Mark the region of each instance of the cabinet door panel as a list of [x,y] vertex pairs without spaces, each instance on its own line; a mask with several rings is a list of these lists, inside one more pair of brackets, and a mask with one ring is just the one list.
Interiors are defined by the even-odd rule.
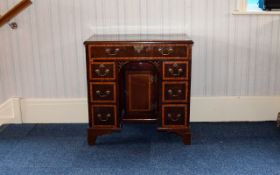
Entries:
[[135,62],[125,67],[125,84],[124,88],[125,98],[125,114],[124,118],[129,119],[156,119],[157,98],[155,94],[156,93],[157,85],[156,81],[157,79],[155,71],[153,66],[149,63]]
[[153,74],[152,76],[151,72],[146,72],[142,71],[142,72],[129,71],[127,74],[127,108],[129,112],[139,111],[143,111],[147,112],[152,110],[152,97],[151,97],[153,89],[152,88],[152,80]]

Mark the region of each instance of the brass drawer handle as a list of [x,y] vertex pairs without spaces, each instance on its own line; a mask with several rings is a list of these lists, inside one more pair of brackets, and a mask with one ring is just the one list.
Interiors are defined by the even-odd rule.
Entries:
[[100,114],[97,114],[98,119],[103,122],[105,122],[109,121],[110,117],[111,119],[111,115],[109,112],[107,115],[103,116],[103,115],[99,113]]
[[160,48],[162,47],[158,48],[158,50],[163,56],[167,56],[173,53],[174,51],[175,50],[171,47],[165,48]]
[[104,98],[109,96],[111,93],[111,91],[110,90],[106,90],[105,93],[101,93],[101,91],[99,90],[97,90],[96,93],[100,98]]
[[106,48],[105,51],[108,55],[113,56],[117,55],[120,50],[119,48],[112,49],[110,48]]
[[174,93],[172,89],[169,89],[168,92],[169,95],[173,97],[177,97],[181,96],[182,92],[182,90],[181,89],[177,90],[177,94],[174,94]]
[[[173,66],[173,68],[169,68],[168,71],[172,76],[181,76],[182,72],[183,74],[183,69],[178,66],[178,64],[174,63]],[[177,68],[177,72],[176,70]]]
[[101,70],[105,68],[104,64],[101,64],[100,66],[99,64],[99,68],[95,70],[96,74],[101,77],[105,77],[106,76],[110,73],[110,69],[106,69],[103,71]]
[[180,120],[182,116],[182,114],[178,114],[174,116],[172,114],[168,113],[168,115],[167,115],[170,120],[174,122],[176,122]]

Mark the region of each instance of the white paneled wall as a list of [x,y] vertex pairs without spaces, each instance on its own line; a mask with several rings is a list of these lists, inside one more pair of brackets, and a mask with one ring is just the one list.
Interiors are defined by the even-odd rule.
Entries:
[[[0,102],[13,96],[26,97],[61,98],[67,98],[86,97],[85,59],[83,41],[94,33],[187,33],[194,39],[192,91],[192,96],[267,96],[280,95],[280,16],[267,16],[231,15],[236,6],[236,0],[33,0],[33,4],[14,19],[20,27],[16,30],[12,30],[6,25],[0,28]],[[0,0],[0,15],[4,12],[19,0]]]

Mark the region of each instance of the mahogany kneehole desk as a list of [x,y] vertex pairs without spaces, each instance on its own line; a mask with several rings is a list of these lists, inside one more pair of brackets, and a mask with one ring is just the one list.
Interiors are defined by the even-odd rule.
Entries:
[[158,130],[163,131],[174,132],[181,136],[184,144],[191,144],[191,135],[189,123],[190,117],[190,101],[191,71],[192,41],[185,35],[175,35],[95,35],[85,42],[86,51],[88,100],[89,117],[88,142],[91,145],[95,144],[97,137],[106,134],[121,130],[121,127],[124,122],[158,122]]

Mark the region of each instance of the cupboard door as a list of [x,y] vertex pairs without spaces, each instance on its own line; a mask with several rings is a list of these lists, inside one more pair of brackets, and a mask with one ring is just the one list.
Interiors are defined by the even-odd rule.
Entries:
[[[157,78],[152,66],[148,63],[136,63],[126,67],[125,74],[125,113],[126,113],[124,118],[131,119],[155,119],[156,117],[157,98],[155,94],[157,87],[156,88],[157,83],[156,82]],[[142,70],[138,69],[142,68]]]

